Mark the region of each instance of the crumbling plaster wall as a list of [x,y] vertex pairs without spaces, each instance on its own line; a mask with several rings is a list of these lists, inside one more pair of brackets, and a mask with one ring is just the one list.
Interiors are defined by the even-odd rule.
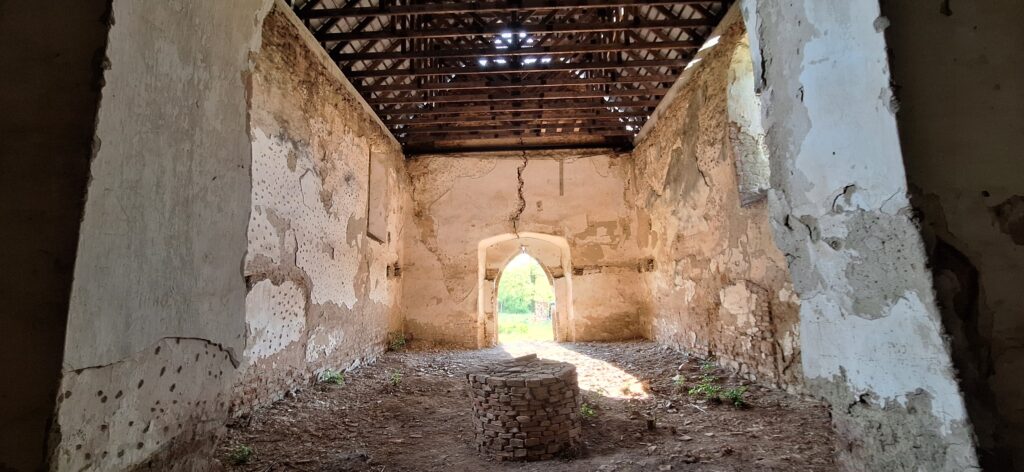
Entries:
[[1,2],[0,12],[0,102],[0,202],[0,257],[4,269],[0,275],[0,300],[5,301],[0,318],[0,332],[5,334],[0,350],[0,375],[6,388],[0,389],[0,470],[34,471],[43,469],[46,455],[45,443],[53,415],[59,381],[73,269],[89,168],[102,73],[100,62],[107,38],[107,0],[86,0],[67,3]]
[[406,227],[403,301],[406,331],[416,338],[474,347],[478,346],[478,242],[505,233],[532,232],[564,237],[570,243],[576,340],[608,340],[643,336],[645,290],[637,271],[645,266],[639,258],[636,242],[639,237],[626,196],[628,163],[621,156],[609,151],[533,151],[522,153],[481,153],[415,157],[406,164],[413,182],[415,208]]
[[[730,92],[737,84],[731,83],[731,64],[737,50],[746,54],[745,33],[741,16],[735,10],[727,15],[713,36],[718,42],[700,53],[700,59],[685,74],[649,129],[645,129],[634,151],[633,196],[640,220],[651,226],[646,238],[637,242],[653,256],[655,270],[645,274],[651,295],[653,334],[657,341],[704,355],[710,355],[750,378],[795,389],[800,383],[799,301],[795,295],[784,257],[773,241],[765,199],[743,205],[738,178],[739,152],[746,147],[737,145],[736,140],[756,138],[737,135],[742,132],[735,121],[744,117],[728,113]],[[753,84],[748,81],[738,84],[749,86],[753,95]]]
[[[246,344],[235,399],[236,414],[281,397],[285,392],[305,385],[324,369],[343,370],[373,359],[385,349],[388,331],[400,331],[400,278],[393,276],[395,266],[400,267],[403,212],[411,208],[408,179],[399,147],[290,10],[277,7],[264,21],[262,46],[256,58],[252,82],[251,132],[253,151],[253,190],[244,273],[249,290],[246,300]],[[386,164],[387,232],[380,243],[367,237],[369,166],[371,152]]]
[[250,141],[248,131],[246,85],[251,53],[258,50],[261,20],[270,5],[264,0],[217,2],[113,0],[104,67],[104,82],[93,141],[94,155],[74,269],[51,469],[60,470],[127,470],[152,466],[160,470],[202,468],[213,455],[213,440],[226,421],[235,369],[243,355],[246,286],[240,270],[247,246],[245,230],[250,208]]
[[883,30],[886,25],[876,0],[825,2],[810,0],[762,0],[743,4],[750,31],[757,31],[758,56],[753,63],[763,66],[765,126],[771,163],[770,210],[775,239],[789,262],[795,290],[800,297],[800,333],[802,368],[808,390],[828,400],[840,439],[839,460],[847,470],[974,470],[977,463],[964,403],[958,389],[933,290],[922,238],[912,218],[897,132]]
[[1024,161],[1018,148],[1024,133],[1024,49],[1024,31],[1019,20],[1024,17],[1024,3],[1011,0],[988,2],[953,2],[945,8],[891,0],[883,2],[883,12],[891,23],[887,31],[899,106],[898,119],[900,139],[914,206],[921,219],[945,327],[951,336],[954,359],[979,444],[979,455],[985,470],[1024,470],[1024,363],[1024,295],[1019,277],[1024,271]]

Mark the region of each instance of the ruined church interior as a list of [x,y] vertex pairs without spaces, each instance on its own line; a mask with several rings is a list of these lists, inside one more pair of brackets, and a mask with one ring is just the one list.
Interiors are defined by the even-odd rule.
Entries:
[[1024,471],[1024,155],[1024,3],[1017,0],[488,0],[480,2],[427,0],[78,0],[71,2],[0,2],[2,259],[0,471]]

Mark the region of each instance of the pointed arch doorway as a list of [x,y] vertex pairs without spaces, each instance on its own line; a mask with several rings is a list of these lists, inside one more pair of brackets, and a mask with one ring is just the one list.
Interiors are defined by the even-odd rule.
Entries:
[[553,286],[553,278],[534,257],[527,252],[525,246],[521,246],[519,253],[515,254],[501,270],[496,279],[497,317],[497,329],[498,343],[503,344],[526,341],[554,341],[553,314],[556,309]]
[[552,286],[554,294],[554,311],[550,314],[554,341],[573,341],[575,337],[574,320],[572,302],[572,273],[569,243],[561,237],[539,233],[522,232],[517,235],[509,233],[484,239],[478,243],[478,346],[483,347],[493,346],[498,343],[498,289],[502,273],[512,260],[524,253],[537,261]]

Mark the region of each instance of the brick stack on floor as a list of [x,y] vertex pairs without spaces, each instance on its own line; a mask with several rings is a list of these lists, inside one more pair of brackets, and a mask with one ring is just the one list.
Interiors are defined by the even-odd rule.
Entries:
[[538,359],[534,354],[480,367],[466,374],[472,396],[477,446],[480,452],[500,460],[549,460],[557,455],[571,455],[576,453],[580,442],[581,424],[579,419],[580,397],[575,366],[567,363]]

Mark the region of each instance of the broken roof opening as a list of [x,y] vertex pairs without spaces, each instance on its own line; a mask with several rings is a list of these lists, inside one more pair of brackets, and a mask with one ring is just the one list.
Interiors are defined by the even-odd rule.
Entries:
[[731,0],[675,1],[627,0],[531,0],[427,3],[415,0],[295,0],[294,10],[408,154],[475,151],[599,147],[630,149],[635,136],[726,12]]

